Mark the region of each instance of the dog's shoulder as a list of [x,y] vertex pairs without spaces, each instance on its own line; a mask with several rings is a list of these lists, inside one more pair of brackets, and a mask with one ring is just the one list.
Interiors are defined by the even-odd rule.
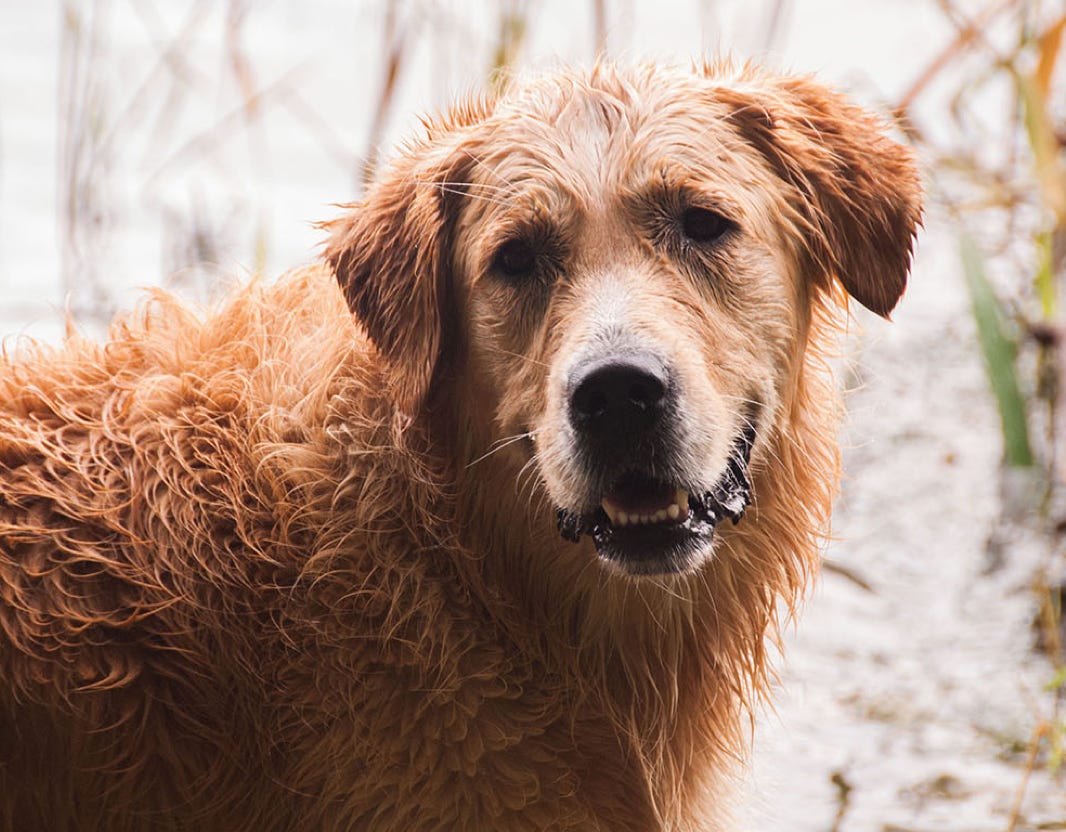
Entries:
[[0,358],[0,418],[10,439],[9,423],[29,419],[39,426],[115,429],[119,424],[185,417],[214,420],[225,414],[261,424],[264,414],[304,409],[331,395],[343,379],[371,394],[379,385],[367,342],[350,316],[330,270],[322,266],[313,266],[289,273],[276,282],[254,281],[237,289],[213,309],[201,313],[163,290],[153,290],[133,311],[115,318],[102,344],[74,332],[56,347],[24,340],[8,342]]
[[374,356],[350,315],[328,268],[311,266],[272,283],[254,282],[239,289],[214,310],[200,315],[167,293],[155,292],[132,313],[115,320],[103,344],[74,334],[57,346],[22,344],[0,358],[0,539],[24,566],[30,550],[65,552],[73,559],[107,549],[106,557],[131,562],[167,551],[229,553],[235,571],[256,560],[244,555],[257,549],[264,558],[290,527],[287,515],[330,506],[363,450],[384,447],[388,413]]

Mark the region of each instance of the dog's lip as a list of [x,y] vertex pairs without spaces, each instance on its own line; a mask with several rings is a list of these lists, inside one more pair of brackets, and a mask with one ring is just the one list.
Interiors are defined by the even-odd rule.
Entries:
[[[726,510],[710,491],[699,494],[691,494],[683,488],[677,488],[674,493],[678,496],[684,495],[684,507],[679,506],[678,516],[664,519],[639,520],[621,519],[616,512],[614,518],[604,504],[583,513],[574,513],[558,510],[560,530],[564,537],[575,541],[585,534],[600,542],[608,535],[632,537],[644,540],[650,539],[659,531],[666,532],[683,530],[702,534],[709,531],[726,516],[732,516],[736,523],[740,518],[740,513],[734,516]],[[610,502],[606,497],[604,503]],[[642,516],[634,511],[637,517]]]
[[[563,538],[576,542],[586,533],[593,539],[598,554],[606,560],[624,565],[633,574],[679,572],[691,568],[697,551],[708,550],[717,524],[727,517],[738,524],[752,498],[748,470],[751,452],[757,435],[754,423],[749,421],[733,445],[726,468],[710,489],[690,491],[638,473],[624,476],[605,493],[605,502],[594,509],[580,513],[558,509],[558,527]],[[614,507],[617,499],[632,500],[628,505],[646,507],[670,499],[671,487],[676,499],[683,494],[687,499],[687,513],[676,518],[628,523],[614,522],[619,516],[610,517],[605,503]]]
[[564,537],[576,542],[583,533],[592,537],[598,557],[632,575],[648,575],[686,572],[701,560],[700,552],[709,552],[715,527],[720,518],[711,504],[690,497],[688,511],[684,519],[679,521],[628,524],[624,526],[612,523],[602,508],[578,516],[560,511],[559,528]]

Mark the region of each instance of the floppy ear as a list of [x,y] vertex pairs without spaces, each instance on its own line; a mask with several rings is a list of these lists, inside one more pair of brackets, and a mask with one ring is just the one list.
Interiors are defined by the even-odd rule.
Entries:
[[331,233],[324,255],[332,267],[351,309],[389,366],[393,396],[402,411],[414,414],[425,399],[441,358],[442,346],[448,342],[452,307],[450,243],[452,220],[457,208],[451,183],[459,181],[458,167],[465,156],[426,144],[399,160],[372,186],[364,203],[353,206],[348,215],[325,225]]
[[885,126],[875,116],[807,78],[788,77],[765,80],[765,94],[721,90],[734,105],[733,119],[744,137],[760,151],[778,176],[793,187],[793,213],[797,215],[816,280],[827,281],[836,277],[855,300],[886,319],[906,288],[913,242],[921,217],[921,185],[913,155],[908,149],[884,135]]

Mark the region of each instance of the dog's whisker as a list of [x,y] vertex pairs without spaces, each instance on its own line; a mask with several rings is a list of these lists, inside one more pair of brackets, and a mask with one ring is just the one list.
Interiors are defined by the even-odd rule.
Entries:
[[491,183],[477,182],[470,180],[447,179],[440,183],[449,187],[472,188],[479,188],[489,190],[493,190],[506,193],[512,193],[512,188],[508,185],[496,185]]
[[[539,473],[535,466],[539,462],[535,453],[523,466],[519,471],[515,478],[516,492],[519,501],[523,501],[523,492],[526,486],[534,482]],[[532,497],[533,489],[531,486],[530,493],[530,498]]]
[[448,193],[507,207],[512,203],[508,200],[500,199],[489,196],[473,193],[466,189],[459,187],[451,187],[438,183],[425,183],[437,188],[444,193]]
[[551,365],[545,362],[538,360],[526,355],[508,350],[501,347],[492,347],[493,351],[496,352],[518,358],[528,363],[550,369]]
[[501,176],[496,168],[491,166],[480,156],[467,149],[464,151],[466,156],[472,160],[477,166],[484,170],[491,176],[504,183],[503,188],[507,189],[509,193],[514,193],[516,185],[505,177]]
[[[420,186],[434,188],[445,193],[477,199],[506,207],[512,204],[510,199],[494,196],[491,192],[495,191],[501,193],[505,197],[509,195],[507,191],[501,187],[482,183],[454,181],[441,181],[421,179],[415,179],[415,183]],[[489,195],[473,193],[471,189],[482,189],[490,191]]]
[[742,404],[748,404],[757,407],[763,407],[764,403],[760,400],[748,398],[743,396],[739,396],[722,392],[723,393],[718,393],[721,397],[730,401]]
[[536,433],[535,431],[530,431],[496,440],[492,445],[489,450],[471,462],[467,464],[466,468],[470,468],[510,445],[525,439],[532,439]]
[[[537,466],[539,462],[538,456],[535,452],[518,473],[515,478],[516,496],[520,503],[524,501],[528,502],[532,500],[541,474]],[[529,494],[528,498],[523,498],[523,493],[528,485],[529,489]]]
[[475,196],[471,191],[486,191],[488,194],[477,194],[484,199],[495,199],[499,205],[508,206],[512,204],[511,198],[514,194],[513,189],[492,185],[487,183],[465,182],[450,180],[445,182],[436,183],[436,187],[446,192],[464,195]]

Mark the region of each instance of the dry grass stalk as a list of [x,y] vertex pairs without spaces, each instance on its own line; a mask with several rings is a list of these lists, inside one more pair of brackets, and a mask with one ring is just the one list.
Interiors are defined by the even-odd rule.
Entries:
[[[967,271],[1005,274],[1012,255],[1020,264],[1013,269],[1031,279],[1015,279],[1007,292],[1003,280],[988,280],[984,313],[1014,324],[1010,352],[1030,357],[1035,361],[992,361],[987,341],[983,342],[992,386],[1002,386],[1007,375],[1015,376],[1025,397],[1009,419],[1001,398],[1005,443],[1013,427],[1024,430],[1028,420],[1044,428],[1043,442],[1034,449],[1048,488],[1043,507],[1049,534],[1048,554],[1035,592],[1040,609],[1040,636],[1056,673],[1049,710],[1037,717],[1007,831],[1018,829],[1032,772],[1043,766],[1054,767],[1061,756],[1062,737],[1066,727],[1060,708],[1066,663],[1061,642],[1062,608],[1052,602],[1052,589],[1066,572],[1062,541],[1066,528],[1066,314],[1062,300],[1066,275],[1066,124],[1062,124],[1062,88],[1066,83],[1059,61],[1066,24],[1066,9],[1055,12],[1023,0],[995,0],[970,19],[950,0],[939,2],[956,29],[955,37],[918,76],[895,107],[913,141],[934,160],[933,177],[948,209],[964,228],[979,227],[991,212],[1007,231],[996,241],[981,233],[982,251],[971,245]],[[933,80],[949,75],[956,70],[950,114],[958,133],[957,144],[937,143],[914,117]],[[1013,92],[1013,111],[990,132],[976,131],[967,114],[987,100],[987,83],[1007,80]],[[1018,33],[1013,45],[1004,53],[986,38],[986,26],[1009,16]],[[963,62],[984,61],[983,70],[956,71]],[[1037,367],[1036,374],[1022,375],[1031,365]],[[989,157],[989,145],[1000,152]],[[956,181],[957,194],[947,185]]]

